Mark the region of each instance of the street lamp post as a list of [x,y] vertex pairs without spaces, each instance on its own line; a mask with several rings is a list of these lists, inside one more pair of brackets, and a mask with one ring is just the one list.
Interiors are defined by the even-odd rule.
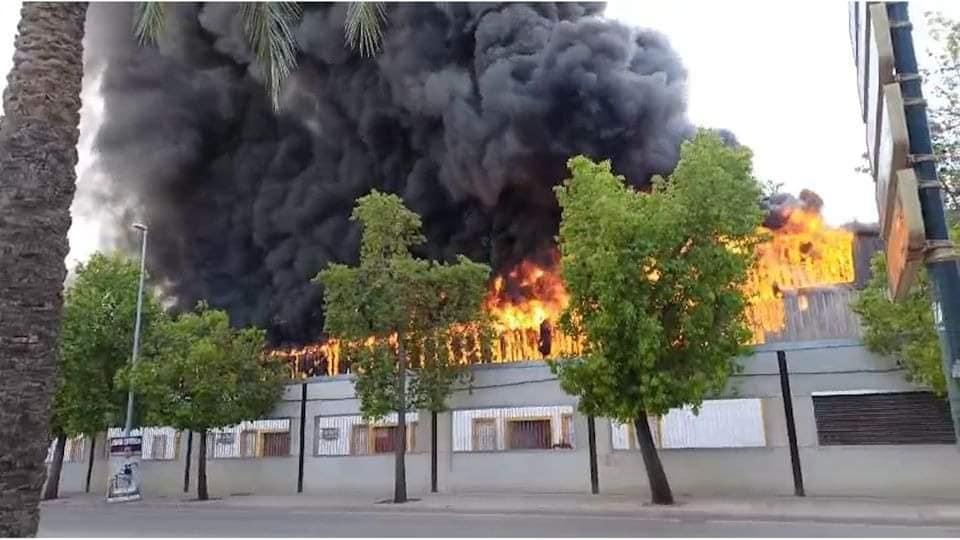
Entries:
[[[138,358],[142,308],[142,304],[145,275],[145,261],[147,241],[147,234],[148,230],[146,225],[139,223],[135,223],[132,227],[142,232],[142,240],[140,264],[139,284],[132,354],[131,366],[135,366]],[[134,394],[132,387],[128,393],[126,417],[124,433],[124,437],[129,437],[132,426],[133,416]]]

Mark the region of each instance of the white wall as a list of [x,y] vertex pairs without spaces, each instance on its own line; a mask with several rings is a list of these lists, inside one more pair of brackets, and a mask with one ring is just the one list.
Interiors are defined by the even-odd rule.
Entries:
[[[846,341],[792,346],[787,355],[805,487],[809,495],[923,495],[960,496],[960,454],[954,445],[818,447],[811,394],[815,392],[853,390],[902,391],[918,389],[905,381],[895,362],[868,353],[863,347]],[[694,417],[679,411],[664,418],[662,461],[675,492],[684,495],[791,495],[793,487],[785,420],[775,351],[762,349],[743,361],[743,372],[732,378],[722,398],[748,399],[739,405],[744,422],[738,426],[720,427],[721,417]],[[454,412],[438,414],[438,483],[441,492],[590,492],[587,419],[578,413],[574,417],[574,449],[467,452],[454,451]],[[333,418],[360,414],[350,375],[307,381],[303,491],[320,496],[358,493],[388,497],[393,487],[393,455],[316,455],[317,429]],[[472,386],[455,390],[448,403],[453,411],[521,407],[576,406],[577,399],[564,393],[545,363],[526,363],[475,366]],[[290,419],[291,456],[274,458],[209,459],[210,492],[216,496],[240,493],[296,493],[302,384],[290,384],[271,417]],[[644,494],[649,490],[639,451],[615,449],[612,422],[598,417],[596,426],[600,492]],[[145,496],[182,495],[186,436],[182,436],[177,461],[143,461]],[[416,431],[416,446],[407,457],[407,482],[411,496],[430,490],[430,413],[420,410]],[[702,423],[716,435],[740,429],[731,440],[745,448],[702,448],[719,439],[690,431]],[[86,467],[70,464],[64,468],[63,485],[67,492],[82,485]],[[108,472],[102,457],[95,468],[94,483],[101,492]],[[762,409],[759,422],[751,408]],[[196,468],[190,476],[194,490]],[[708,403],[705,414],[715,414]],[[194,439],[194,462],[198,445]]]

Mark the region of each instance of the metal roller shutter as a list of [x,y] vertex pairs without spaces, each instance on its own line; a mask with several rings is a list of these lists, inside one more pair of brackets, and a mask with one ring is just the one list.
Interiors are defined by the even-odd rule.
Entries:
[[881,393],[813,396],[814,409],[819,441],[819,445],[872,445],[895,444],[954,444],[956,440],[947,402],[927,392],[905,392],[901,393]]

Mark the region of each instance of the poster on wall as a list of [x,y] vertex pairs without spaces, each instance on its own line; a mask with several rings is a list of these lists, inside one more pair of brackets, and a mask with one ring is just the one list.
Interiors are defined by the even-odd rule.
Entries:
[[140,464],[142,452],[142,439],[139,435],[129,437],[115,437],[110,439],[110,469],[111,473],[106,500],[111,503],[133,501],[141,499],[141,487]]

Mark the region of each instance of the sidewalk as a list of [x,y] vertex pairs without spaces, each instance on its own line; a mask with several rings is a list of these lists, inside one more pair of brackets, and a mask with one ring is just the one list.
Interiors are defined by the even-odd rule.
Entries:
[[[809,497],[723,498],[679,497],[675,505],[668,507],[650,505],[646,497],[610,495],[556,494],[529,495],[523,494],[442,494],[410,495],[420,499],[396,506],[375,496],[342,496],[335,498],[311,494],[270,496],[260,495],[232,496],[203,502],[177,498],[150,498],[133,504],[144,507],[172,505],[195,509],[210,506],[227,509],[264,508],[334,512],[416,513],[420,512],[474,514],[570,514],[624,516],[655,519],[678,519],[686,521],[725,519],[739,521],[795,521],[960,525],[960,501],[837,497]],[[74,496],[44,504],[106,504],[101,497]]]

